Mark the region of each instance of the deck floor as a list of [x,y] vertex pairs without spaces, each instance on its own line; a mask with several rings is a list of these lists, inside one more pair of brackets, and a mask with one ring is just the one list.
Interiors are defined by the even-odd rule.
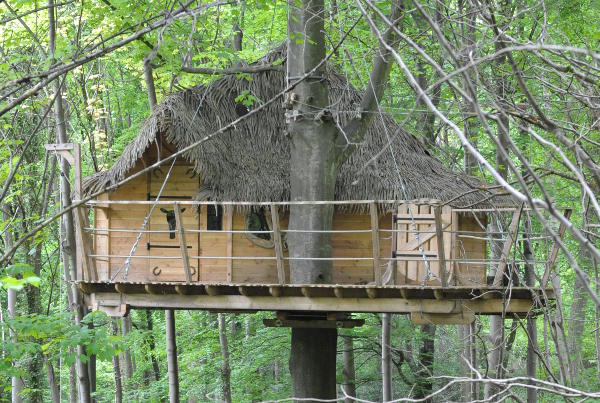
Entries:
[[334,284],[305,285],[207,283],[155,282],[151,283],[131,282],[108,283],[104,282],[77,282],[79,289],[88,296],[91,308],[105,311],[112,316],[126,315],[130,309],[142,308],[157,309],[200,309],[225,312],[288,311],[365,312],[452,314],[464,312],[481,315],[502,314],[525,314],[552,303],[554,296],[552,289],[520,287],[490,287],[453,286],[443,288],[439,286],[393,285],[386,286]]

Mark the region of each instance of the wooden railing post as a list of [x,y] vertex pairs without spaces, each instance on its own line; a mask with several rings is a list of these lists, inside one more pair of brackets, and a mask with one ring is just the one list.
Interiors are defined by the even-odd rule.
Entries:
[[281,236],[279,217],[278,206],[272,203],[270,207],[271,211],[272,226],[274,247],[276,258],[277,267],[278,283],[281,284],[285,284],[285,276],[283,256],[283,250]]
[[378,217],[377,204],[376,202],[370,202],[369,206],[370,206],[371,225],[372,235],[372,243],[373,253],[372,251],[373,261],[374,281],[377,286],[382,286],[382,280],[380,262],[379,235]]
[[174,213],[179,237],[179,241],[181,252],[184,271],[185,277],[187,283],[192,283],[192,277],[190,269],[189,258],[187,248],[187,244],[186,240],[185,233],[180,205],[178,202],[174,202],[173,206],[174,208]]
[[447,279],[446,264],[444,243],[443,232],[443,224],[441,214],[442,207],[438,205],[434,206],[434,210],[435,228],[437,240],[437,250],[439,262],[440,280],[442,287],[447,287],[448,283]]

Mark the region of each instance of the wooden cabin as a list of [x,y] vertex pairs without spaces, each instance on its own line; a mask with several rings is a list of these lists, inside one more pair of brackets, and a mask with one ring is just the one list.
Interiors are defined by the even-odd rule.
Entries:
[[[332,233],[333,284],[290,284],[287,237],[294,229],[287,226],[289,210],[294,203],[289,201],[289,142],[286,135],[285,110],[277,101],[231,126],[227,125],[248,113],[248,107],[235,101],[243,91],[261,100],[271,99],[284,88],[285,76],[279,70],[254,73],[252,81],[229,75],[210,84],[167,96],[142,126],[139,135],[125,149],[112,167],[85,179],[82,192],[99,195],[89,204],[90,225],[85,224],[86,214],[80,213],[79,284],[92,306],[115,315],[124,314],[131,308],[172,308],[250,311],[399,312],[412,313],[416,322],[425,318],[438,323],[469,322],[475,313],[528,312],[543,290],[516,286],[503,275],[519,264],[515,258],[521,210],[510,198],[493,193],[478,179],[451,171],[428,152],[421,142],[401,128],[389,114],[376,119],[353,155],[343,164],[335,186],[335,210]],[[358,92],[349,89],[343,76],[328,72],[334,117],[344,124],[361,101]],[[488,222],[490,216],[507,224],[492,240],[509,251],[492,258]],[[271,63],[282,56],[279,49],[256,63]],[[176,151],[186,149],[181,157],[169,159]],[[510,283],[511,300],[503,298]],[[159,168],[144,170],[164,160]],[[185,148],[203,139],[193,150]]]

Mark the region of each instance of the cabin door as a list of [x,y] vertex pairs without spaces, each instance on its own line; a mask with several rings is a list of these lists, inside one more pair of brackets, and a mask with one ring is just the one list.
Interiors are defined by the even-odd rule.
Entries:
[[[149,255],[148,280],[161,282],[168,281],[186,281],[182,251],[182,244],[173,204],[161,204],[156,206],[147,229],[151,231],[162,231],[149,233],[146,246]],[[160,201],[191,201],[199,185],[199,177],[194,174],[190,166],[175,165],[161,193]],[[198,281],[199,255],[199,237],[197,232],[185,232],[185,242],[192,281]],[[148,200],[154,201],[159,193],[169,168],[163,165],[162,172],[157,170],[148,176]],[[191,205],[181,205],[181,219],[186,230],[199,230],[199,217],[196,207]]]
[[442,207],[441,224],[443,233],[442,240],[438,239],[436,232],[437,228],[434,211],[434,207],[429,205],[404,204],[399,207],[396,220],[397,240],[396,254],[397,260],[397,284],[403,284],[437,286],[441,285],[439,246],[442,242],[446,264],[445,273],[446,278],[452,282],[451,273],[451,256],[452,242],[451,229],[452,213],[449,207]]

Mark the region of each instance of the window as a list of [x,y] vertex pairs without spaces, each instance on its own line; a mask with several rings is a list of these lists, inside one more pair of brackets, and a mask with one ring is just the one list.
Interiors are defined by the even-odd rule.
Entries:
[[271,233],[264,233],[261,231],[271,231],[265,212],[265,208],[261,206],[261,208],[257,210],[253,210],[247,213],[246,220],[246,229],[249,231],[257,231],[248,235],[251,235],[264,240],[271,240]]
[[218,231],[222,230],[223,222],[223,210],[222,206],[218,205],[219,206],[213,205],[207,205],[207,230],[218,230]]

